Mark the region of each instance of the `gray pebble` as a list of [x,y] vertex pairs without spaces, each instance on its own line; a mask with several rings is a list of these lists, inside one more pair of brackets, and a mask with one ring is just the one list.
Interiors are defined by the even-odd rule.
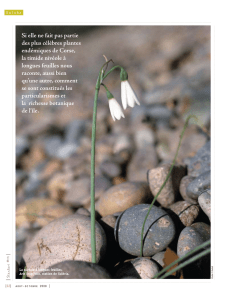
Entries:
[[136,151],[133,156],[132,159],[129,164],[127,170],[127,177],[129,181],[146,181],[147,179],[147,171],[152,168],[156,167],[158,163],[158,160],[156,152],[154,146],[148,146],[143,148]]
[[189,163],[188,166],[188,175],[196,177],[200,175],[205,172],[210,171],[211,161],[211,141],[208,141],[203,147],[199,149],[195,156],[191,158]]
[[29,142],[26,136],[17,136],[16,139],[16,156],[17,158],[26,152],[29,148]]
[[119,176],[120,176],[121,172],[122,172],[121,168],[117,163],[110,161],[106,161],[102,162],[100,166],[100,171],[101,169],[102,174],[108,176],[109,178],[113,178]]
[[57,150],[56,157],[63,160],[66,159],[76,152],[79,145],[78,145],[76,141],[76,143],[64,142],[62,145],[61,144]]
[[193,199],[188,196],[186,191],[187,187],[187,186],[196,178],[188,175],[186,176],[184,176],[181,180],[179,189],[180,193],[184,200],[192,204],[196,204],[197,202],[197,201]]
[[64,199],[64,203],[65,203],[73,207],[79,208],[77,207],[88,205],[90,202],[90,178],[88,177],[84,177],[78,179],[74,181],[68,182],[66,185],[66,191]]
[[[121,248],[126,252],[132,255],[138,256],[140,255],[141,239],[141,232],[143,223],[146,215],[150,206],[149,204],[141,204],[132,207],[123,212],[118,218],[115,227],[115,237]],[[173,222],[167,212],[160,208],[153,206],[146,221],[144,231],[144,238],[146,234],[143,249],[143,256],[151,256],[163,250],[170,244],[173,239],[175,235],[175,227]]]
[[49,137],[45,139],[44,143],[44,147],[46,154],[52,157],[57,157],[57,153],[59,148],[62,144],[62,138],[60,136],[56,135]]
[[195,200],[197,200],[200,194],[204,192],[205,190],[210,188],[211,182],[211,173],[210,171],[206,171],[193,180],[187,187],[186,192],[189,197]]
[[20,169],[16,169],[16,185],[17,185],[21,184],[24,180],[25,179],[27,178],[27,173],[24,171]]
[[155,142],[155,132],[149,127],[145,125],[141,124],[139,124],[141,125],[136,127],[138,128],[135,128],[134,138],[135,144],[137,149],[142,149],[145,147],[150,146],[154,146]]
[[[184,166],[180,165],[175,165],[169,178],[166,184],[160,194],[157,198],[157,200],[163,207],[167,207],[173,203],[175,202],[179,192],[179,187],[181,179],[185,174],[186,170]],[[156,196],[165,180],[169,172],[171,167],[171,163],[167,163],[161,165],[156,168],[149,170],[148,175],[148,180],[151,191],[154,196]]]
[[152,259],[158,263],[161,267],[164,267],[165,265],[164,261],[165,253],[167,251],[162,251],[158,253],[156,253],[153,257],[152,255]]
[[147,258],[142,257],[138,257],[140,258],[133,259],[125,263],[124,263],[122,267],[118,269],[114,277],[114,278],[118,279],[122,279],[129,276],[129,277],[133,278],[142,279],[152,279],[159,271],[159,267],[154,261]]
[[67,125],[65,129],[65,142],[73,144],[73,143],[77,143],[80,139],[84,133],[85,129],[85,120],[74,120]]
[[206,241],[210,239],[210,226],[204,223],[200,222],[199,223],[195,223],[183,229],[179,237],[177,247],[177,256],[182,257],[192,250]]
[[208,217],[211,222],[211,190],[209,190],[211,189],[207,190],[201,194],[198,198],[198,202],[201,208]]

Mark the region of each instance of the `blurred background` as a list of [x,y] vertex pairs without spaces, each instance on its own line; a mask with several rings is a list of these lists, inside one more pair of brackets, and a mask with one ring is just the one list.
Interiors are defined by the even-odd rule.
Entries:
[[[177,162],[185,164],[206,142],[210,137],[210,26],[16,26],[16,193],[16,206],[22,205],[27,200],[40,202],[49,199],[74,210],[80,207],[90,208],[90,179],[91,133],[93,106],[95,86],[99,71],[105,60],[103,55],[115,62],[109,64],[109,70],[114,64],[123,66],[128,73],[130,83],[138,97],[141,105],[126,109],[125,118],[115,122],[111,118],[104,88],[100,89],[97,112],[96,163],[96,200],[111,186],[126,181],[147,181],[147,171],[163,162],[172,162],[185,118],[190,114],[195,114],[199,121],[187,128]],[[66,91],[66,101],[74,102],[74,106],[39,106],[39,114],[23,114],[21,101],[22,93],[22,79],[26,79],[21,70],[22,33],[74,33],[79,34],[78,40],[83,44],[77,47],[67,46],[77,52],[73,55],[67,55],[66,63],[73,66],[67,73],[66,79],[78,79],[78,83],[72,85],[73,91]],[[119,70],[115,70],[103,81],[121,105],[121,96]],[[29,226],[38,226],[38,220],[25,218],[16,222],[19,228],[23,222]],[[23,233],[18,231],[18,244],[23,238]],[[56,79],[49,75],[46,79]],[[36,86],[33,84],[25,84],[24,86]],[[44,98],[36,101],[46,101]],[[33,79],[40,79],[34,75]]]

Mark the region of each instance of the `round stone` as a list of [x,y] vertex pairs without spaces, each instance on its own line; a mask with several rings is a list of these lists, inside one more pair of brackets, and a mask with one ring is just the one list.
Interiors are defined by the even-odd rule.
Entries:
[[191,225],[183,229],[179,237],[177,247],[177,256],[182,257],[192,250],[196,247],[202,244],[206,241],[210,239],[210,226],[202,222],[198,222]]
[[185,176],[181,179],[180,186],[179,190],[181,195],[183,199],[192,204],[197,204],[197,201],[189,197],[186,192],[187,187],[195,178],[196,177],[188,176],[189,175]]
[[76,213],[88,216],[89,218],[91,215],[91,213],[85,208],[81,207],[78,209],[77,210],[75,213]]
[[124,182],[114,186],[110,188],[101,196],[99,200],[96,204],[96,209],[102,217],[116,213],[124,211],[130,207],[141,203],[145,203],[151,201],[153,197],[151,194],[148,184],[143,182]]
[[[73,215],[57,219],[51,222],[39,231],[28,245],[25,250],[23,257],[25,261],[27,268],[32,270],[26,274],[31,278],[35,275],[36,270],[42,270],[47,268],[56,263],[68,260],[78,260],[91,262],[92,258],[91,243],[91,220],[89,217],[79,214],[73,214]],[[96,221],[96,259],[97,263],[104,257],[106,249],[106,237],[104,231],[100,225]]]
[[[121,248],[126,252],[132,255],[138,256],[140,255],[141,241],[141,236],[142,226],[145,218],[150,206],[149,204],[141,204],[132,207],[123,212],[118,218],[115,227],[115,237]],[[152,256],[157,253],[163,250],[170,244],[173,239],[175,235],[175,227],[173,222],[170,216],[162,209],[153,205],[145,224],[144,233],[143,256]]]
[[156,151],[154,146],[148,145],[146,147],[138,149],[133,155],[132,158],[129,163],[127,169],[127,179],[130,181],[146,181],[147,179],[147,171],[151,168],[155,168],[158,164],[158,160]]
[[203,173],[193,180],[187,187],[186,191],[188,196],[193,199],[196,200],[198,200],[198,198],[202,192],[203,193],[206,189],[209,189],[211,184],[211,172],[209,171]]
[[[179,192],[179,187],[181,179],[181,178],[185,176],[185,171],[186,173],[185,167],[181,165],[175,165],[169,178],[163,189],[160,194],[157,198],[157,200],[163,207],[167,207],[176,201],[176,198]],[[171,163],[167,163],[161,165],[156,168],[149,170],[148,175],[148,180],[151,191],[154,196],[156,196],[165,180],[169,172],[171,167]]]
[[71,206],[76,208],[87,205],[90,203],[90,178],[88,177],[84,177],[78,179],[74,181],[68,182],[66,185],[66,193],[64,199],[64,203]]
[[37,219],[37,223],[42,227],[46,225],[50,222],[61,217],[62,217],[74,214],[73,213],[72,209],[68,207],[58,203],[56,205],[43,207],[39,213],[39,217]]
[[210,171],[211,159],[211,154],[210,156],[211,148],[211,141],[208,141],[203,147],[199,149],[195,156],[191,158],[189,163],[188,166],[188,175],[196,177],[207,171]]
[[[21,227],[30,228],[33,224],[34,228],[35,226],[42,226],[42,223],[45,218],[46,220],[46,216],[42,216],[41,212],[43,212],[46,208],[51,207],[57,205],[57,203],[55,200],[42,198],[34,198],[26,200],[24,202],[17,206],[16,213],[16,225],[17,227]],[[39,220],[40,224],[40,225],[38,223]],[[53,218],[54,220],[54,215]]]
[[198,202],[201,208],[204,212],[209,218],[210,222],[211,220],[211,191],[210,189],[206,191],[201,194],[198,198]]
[[116,177],[120,175],[122,171],[120,165],[116,163],[111,161],[105,161],[101,163],[100,168],[101,171],[103,175],[105,175],[110,178],[112,178]]
[[167,251],[162,251],[158,253],[156,253],[153,257],[152,255],[152,259],[158,263],[161,267],[164,267],[165,263],[164,262],[165,252]]
[[104,268],[97,264],[89,262],[79,261],[68,260],[53,265],[48,268],[44,271],[34,276],[33,279],[109,279],[111,278],[109,274]]
[[184,225],[185,226],[191,226],[192,224],[198,216],[200,210],[198,205],[190,204],[189,202],[185,201],[178,201],[170,206],[169,208],[178,215],[181,221]]
[[121,268],[120,267],[113,278],[120,279],[127,277],[138,279],[152,279],[159,271],[159,266],[153,261],[147,258],[140,257],[129,261],[125,263],[124,264]]

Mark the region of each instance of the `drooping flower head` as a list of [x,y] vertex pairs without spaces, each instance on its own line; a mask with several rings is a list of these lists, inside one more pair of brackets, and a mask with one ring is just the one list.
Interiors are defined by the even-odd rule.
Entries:
[[135,105],[135,101],[139,106],[140,104],[135,93],[130,85],[128,81],[128,74],[122,67],[120,75],[121,83],[121,96],[123,108],[126,109],[127,107],[127,105],[131,107],[134,107]]
[[114,97],[113,96],[109,91],[105,91],[107,92],[107,96],[109,101],[109,107],[111,115],[114,121],[116,120],[114,119],[120,120],[122,116],[124,119],[125,117],[123,111],[121,107]]

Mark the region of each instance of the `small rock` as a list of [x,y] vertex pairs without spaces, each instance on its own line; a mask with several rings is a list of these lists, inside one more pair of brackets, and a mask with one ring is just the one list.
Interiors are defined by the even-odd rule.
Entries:
[[211,141],[208,141],[203,147],[198,150],[195,156],[191,158],[189,163],[188,166],[188,175],[195,177],[196,177],[200,175],[205,172],[210,171],[211,161]]
[[134,136],[135,144],[137,149],[142,149],[145,147],[150,146],[154,146],[155,142],[155,132],[149,127],[145,125],[140,124],[135,130]]
[[71,182],[67,183],[66,187],[66,191],[64,199],[64,203],[76,208],[80,207],[81,206],[89,205],[91,200],[90,197],[90,178],[88,177],[84,177]]
[[26,136],[17,136],[16,139],[16,155],[17,159],[19,157],[26,152],[29,148],[29,142]]
[[167,251],[162,251],[158,253],[156,253],[156,254],[152,256],[152,259],[158,263],[161,267],[164,267],[165,263],[164,262],[165,252]]
[[65,129],[65,142],[70,143],[77,143],[80,139],[84,133],[85,129],[85,121],[83,120],[78,120],[76,119],[68,124]]
[[185,176],[181,179],[180,186],[179,190],[181,195],[183,198],[183,199],[192,204],[196,204],[197,202],[197,201],[189,197],[186,192],[187,187],[189,184],[190,183],[196,178],[188,175],[186,176]]
[[191,204],[186,201],[178,201],[170,206],[169,209],[170,209],[178,215],[181,221],[184,225],[185,226],[191,226],[192,224],[198,216],[199,214],[199,206],[197,205]]
[[[31,278],[35,276],[37,272],[36,270],[41,270],[46,269],[55,264],[67,260],[78,260],[91,262],[92,258],[91,245],[91,220],[89,217],[79,214],[74,214],[72,215],[57,219],[51,222],[40,230],[34,237],[27,247],[23,255],[27,268],[32,270],[26,274]],[[96,262],[98,263],[104,256],[106,249],[106,237],[104,231],[97,221],[95,224],[96,234]]]
[[130,151],[132,148],[132,142],[129,134],[122,134],[118,135],[115,139],[114,145],[113,147],[113,151],[114,153],[118,153],[123,150],[129,149]]
[[211,172],[209,171],[203,173],[194,179],[187,187],[186,192],[189,197],[195,200],[197,200],[201,193],[203,193],[205,190],[210,188],[211,182]]
[[16,169],[16,185],[18,185],[22,184],[22,183],[27,177],[27,173],[24,171],[20,169]]
[[34,199],[30,199],[26,200],[18,206],[17,205],[16,212],[16,225],[17,227],[21,227],[30,228],[35,222],[38,226],[38,221],[41,216],[40,215],[41,210],[46,207],[52,206],[57,204],[57,202],[51,199],[44,199],[32,198]]
[[147,171],[152,168],[156,167],[158,164],[158,160],[154,146],[148,146],[138,150],[134,153],[133,157],[128,166],[127,171],[127,177],[129,181],[146,181],[147,179]]
[[67,182],[70,182],[73,178],[73,177],[72,173],[67,173],[57,172],[59,173],[55,173],[49,181],[48,180],[47,188],[49,192],[50,198],[57,200],[61,200],[65,197],[64,196],[66,189]]
[[142,279],[151,279],[159,272],[159,268],[157,264],[153,261],[147,258],[140,257],[129,261],[124,264],[116,273],[114,277],[114,278],[118,279],[122,279],[126,277],[128,277],[131,279],[137,279],[135,278]]
[[210,239],[210,226],[204,223],[200,222],[191,225],[183,229],[179,237],[177,247],[177,256],[182,257],[192,250],[206,241]]
[[[118,218],[115,227],[115,237],[121,248],[126,252],[132,255],[138,256],[140,255],[141,241],[141,236],[142,226],[146,215],[150,206],[149,204],[140,204],[132,207],[123,212]],[[157,253],[163,250],[170,244],[173,239],[175,235],[175,226],[170,216],[162,209],[153,205],[152,208],[146,221],[144,229],[144,235],[143,256],[152,256]]]
[[66,142],[61,144],[57,150],[56,157],[62,160],[64,160],[71,156],[72,154],[76,153],[79,145],[76,143],[68,143]]
[[43,207],[38,213],[40,217],[38,217],[37,222],[41,227],[45,226],[46,225],[50,222],[61,217],[67,216],[73,214],[73,213],[72,209],[61,204],[57,203],[57,204],[50,206]]
[[100,169],[103,175],[105,175],[110,178],[114,178],[115,177],[120,176],[122,171],[120,166],[116,163],[111,161],[103,161],[100,166]]
[[123,211],[132,206],[142,203],[148,202],[152,200],[152,196],[150,192],[148,184],[143,182],[124,182],[114,186],[110,188],[101,196],[99,200],[96,204],[96,209],[102,217],[113,214],[117,212]]
[[[167,207],[169,206],[176,201],[177,197],[179,194],[179,187],[181,179],[185,176],[185,174],[186,170],[184,166],[180,165],[175,165],[169,178],[166,184],[157,199],[157,200],[163,207]],[[163,164],[156,168],[149,170],[148,175],[148,180],[151,191],[154,196],[156,196],[170,170],[171,164],[167,163],[168,164]]]
[[53,157],[57,157],[57,152],[59,148],[62,144],[62,138],[58,135],[53,135],[53,136],[46,138],[44,142],[44,148],[47,155]]
[[109,189],[112,185],[111,181],[107,178],[104,176],[97,175],[96,177],[95,175],[95,199],[99,199],[107,189]]
[[62,262],[55,264],[43,271],[43,274],[39,273],[39,274],[34,276],[33,279],[109,279],[111,278],[109,273],[102,267],[97,264],[89,262],[79,261],[67,260]]
[[198,202],[201,208],[208,217],[211,222],[211,190],[209,190],[211,189],[207,190],[201,194],[198,198]]
[[91,216],[91,213],[85,208],[81,207],[78,209],[77,210],[75,213],[81,214],[89,217]]

